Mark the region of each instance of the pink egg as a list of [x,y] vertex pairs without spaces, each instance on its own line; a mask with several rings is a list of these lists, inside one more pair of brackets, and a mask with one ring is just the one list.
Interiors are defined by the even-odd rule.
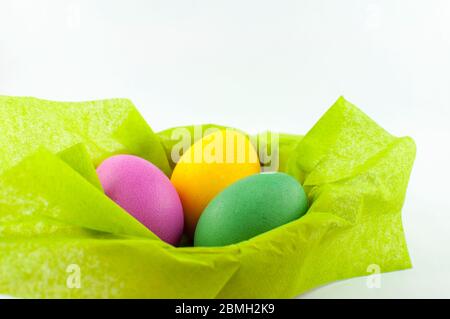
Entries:
[[97,169],[97,173],[106,195],[110,198],[164,241],[173,245],[178,244],[183,231],[184,219],[182,205],[178,195],[174,187],[166,176],[161,170],[151,163],[139,157],[130,155],[117,155],[109,158],[102,162]]

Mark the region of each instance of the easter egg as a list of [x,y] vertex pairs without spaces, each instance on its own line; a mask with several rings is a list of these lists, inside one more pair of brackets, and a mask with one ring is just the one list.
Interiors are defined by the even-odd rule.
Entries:
[[177,193],[170,181],[162,171],[150,162],[136,156],[128,155],[116,155],[107,159],[100,164],[97,169],[97,173],[106,195],[110,198],[165,242],[176,245],[179,241],[183,232],[184,217],[181,202]]
[[231,184],[240,179],[260,172],[260,166],[258,157],[256,151],[248,138],[244,135],[234,130],[230,130],[224,129],[207,135],[193,144],[181,157],[174,169],[171,180],[179,195],[184,209],[185,229],[187,233],[192,239],[198,219],[205,208],[208,204],[218,193]]
[[304,215],[308,208],[307,197],[303,188],[293,177],[284,173],[262,173],[242,179],[231,185],[216,196],[205,209],[200,218],[195,233],[194,246],[222,246],[237,243],[248,239],[295,220]]

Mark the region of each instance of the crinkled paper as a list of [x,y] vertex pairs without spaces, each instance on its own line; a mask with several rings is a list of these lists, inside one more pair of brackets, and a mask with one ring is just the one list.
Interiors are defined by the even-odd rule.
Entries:
[[120,99],[75,103],[53,102],[31,98],[0,97],[0,293],[19,297],[82,298],[279,298],[293,297],[312,288],[341,279],[365,275],[374,264],[383,272],[405,269],[411,266],[403,231],[401,212],[410,173],[415,156],[415,144],[410,137],[397,138],[385,131],[355,106],[341,97],[304,137],[280,134],[280,170],[287,172],[304,184],[311,204],[308,213],[300,219],[238,244],[215,248],[173,247],[160,240],[103,194],[94,169],[106,157],[120,153],[135,154],[151,161],[169,175],[171,171],[170,149],[174,142],[170,129],[155,135],[129,100]]

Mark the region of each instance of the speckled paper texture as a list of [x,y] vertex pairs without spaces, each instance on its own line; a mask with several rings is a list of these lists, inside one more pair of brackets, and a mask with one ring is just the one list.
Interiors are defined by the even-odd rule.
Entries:
[[[135,110],[129,102],[123,113],[111,110],[99,101],[76,105],[85,116],[83,125],[70,113],[59,112],[67,104],[34,100],[17,102],[14,98],[0,98],[0,117],[8,119],[6,124],[0,124],[4,132],[0,142],[2,152],[0,158],[0,293],[21,297],[82,298],[282,298],[295,296],[309,289],[341,279],[365,275],[374,264],[383,272],[398,270],[411,267],[402,226],[401,211],[415,154],[415,143],[409,138],[398,138],[390,135],[357,108],[341,97],[305,136],[280,135],[281,169],[304,183],[311,205],[307,214],[298,220],[238,244],[216,248],[173,247],[161,241],[106,197],[93,179],[89,159],[93,164],[112,153],[137,153],[151,159],[150,150],[161,150],[162,146],[154,143],[158,138],[147,141],[130,131],[116,139],[113,127],[121,127],[121,115],[131,128],[142,121]],[[89,156],[71,156],[60,152],[81,142]],[[15,135],[26,122],[44,118],[47,112],[45,124],[33,125],[20,139]],[[171,142],[167,131],[159,136],[166,148]],[[10,105],[21,104],[24,114],[12,110]],[[71,281],[74,275],[79,275],[79,286],[73,287]],[[86,118],[92,111],[96,120],[92,122]],[[51,132],[63,132],[61,138]]]
[[51,152],[59,152],[76,144],[80,143],[84,144],[94,164],[98,165],[102,160],[114,154],[129,153],[139,156],[151,161],[169,175],[171,171],[167,160],[156,136],[130,101],[126,99],[115,99],[81,102],[57,102],[27,97],[18,97],[0,96],[0,130],[1,134],[0,143],[0,173],[15,164],[43,145]]

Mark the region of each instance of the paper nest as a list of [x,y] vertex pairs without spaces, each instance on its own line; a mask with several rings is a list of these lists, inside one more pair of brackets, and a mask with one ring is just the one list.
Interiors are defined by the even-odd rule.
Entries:
[[0,97],[0,293],[21,297],[78,298],[287,298],[332,281],[368,274],[376,266],[382,273],[411,267],[402,226],[401,211],[415,155],[415,144],[410,137],[397,138],[389,134],[356,107],[341,97],[305,136],[280,134],[281,170],[295,177],[304,185],[311,203],[308,213],[300,219],[239,244],[216,248],[173,247],[163,242],[103,194],[94,169],[102,160],[114,154],[133,154],[148,159],[169,175],[171,170],[167,155],[173,142],[169,130],[155,134],[129,100],[119,99],[75,103],[55,102],[23,97]]

